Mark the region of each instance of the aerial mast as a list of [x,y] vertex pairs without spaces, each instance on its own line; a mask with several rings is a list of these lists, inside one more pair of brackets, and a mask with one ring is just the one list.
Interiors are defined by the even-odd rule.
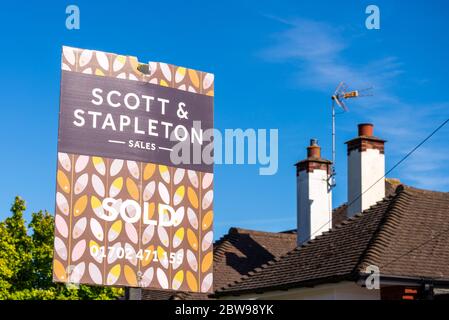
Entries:
[[338,105],[343,111],[340,113],[344,113],[349,111],[344,101],[347,99],[357,98],[363,96],[368,96],[372,95],[367,93],[361,94],[362,93],[373,88],[369,88],[360,90],[348,90],[348,86],[344,82],[340,82],[331,98],[332,98],[332,171],[329,180],[329,188],[331,189],[336,186],[336,169],[336,124],[336,105]]

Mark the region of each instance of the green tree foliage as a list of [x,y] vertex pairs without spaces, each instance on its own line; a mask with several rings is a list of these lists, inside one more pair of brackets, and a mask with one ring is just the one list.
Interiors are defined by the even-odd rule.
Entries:
[[63,300],[68,299],[114,299],[123,295],[123,289],[99,287],[82,285],[78,287],[68,287],[63,284],[52,283],[52,269],[54,220],[52,215],[47,212],[40,211],[32,214],[32,220],[28,227],[23,216],[26,209],[25,202],[20,197],[16,197],[11,209],[12,215],[0,223],[0,299],[59,299]]

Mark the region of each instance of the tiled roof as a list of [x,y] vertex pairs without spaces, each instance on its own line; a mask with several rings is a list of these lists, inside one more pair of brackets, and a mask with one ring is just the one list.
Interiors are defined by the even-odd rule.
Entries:
[[278,233],[255,231],[236,228],[231,228],[229,233],[220,240],[219,240],[214,248],[214,284],[215,288],[219,288],[241,278],[244,275],[276,257],[284,254],[296,247],[296,234],[292,233]]
[[[280,233],[256,231],[237,228],[231,228],[228,233],[214,244],[214,288],[216,289],[238,280],[251,271],[278,256],[285,254],[296,247],[296,233],[293,231]],[[186,299],[208,299],[207,294],[195,293],[177,292],[148,289],[142,290],[142,300],[149,300]]]
[[381,228],[379,234],[367,252],[367,256],[360,266],[362,271],[368,264],[376,264],[381,268],[381,272],[387,275],[391,275],[408,277],[427,278],[442,280],[449,280],[449,193],[421,190],[409,187],[405,187],[395,201],[395,206],[391,209],[387,219]]
[[449,193],[419,190],[410,187],[400,186],[395,193],[359,215],[346,220],[340,225],[282,256],[275,259],[245,276],[241,280],[217,290],[217,295],[231,295],[291,288],[314,284],[321,282],[338,281],[344,279],[356,279],[368,265],[377,265],[382,275],[449,280],[449,209]]

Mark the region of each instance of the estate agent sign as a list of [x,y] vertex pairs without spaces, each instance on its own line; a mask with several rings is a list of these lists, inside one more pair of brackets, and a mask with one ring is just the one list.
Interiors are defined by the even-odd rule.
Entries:
[[213,277],[212,269],[213,173],[213,163],[198,160],[192,151],[184,161],[173,161],[179,145],[188,146],[193,150],[205,151],[213,145],[204,133],[213,129],[213,110],[214,78],[212,74],[163,63],[139,63],[135,57],[67,47],[63,47],[59,122],[53,281],[102,285],[140,287],[198,292],[211,292]]

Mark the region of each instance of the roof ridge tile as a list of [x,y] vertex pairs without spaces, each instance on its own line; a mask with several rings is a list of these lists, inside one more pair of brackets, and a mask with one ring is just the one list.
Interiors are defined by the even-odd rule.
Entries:
[[265,231],[246,229],[235,227],[231,227],[229,233],[230,233],[234,234],[233,235],[239,234],[260,235],[271,237],[280,238],[291,238],[296,237],[296,233],[276,232]]

